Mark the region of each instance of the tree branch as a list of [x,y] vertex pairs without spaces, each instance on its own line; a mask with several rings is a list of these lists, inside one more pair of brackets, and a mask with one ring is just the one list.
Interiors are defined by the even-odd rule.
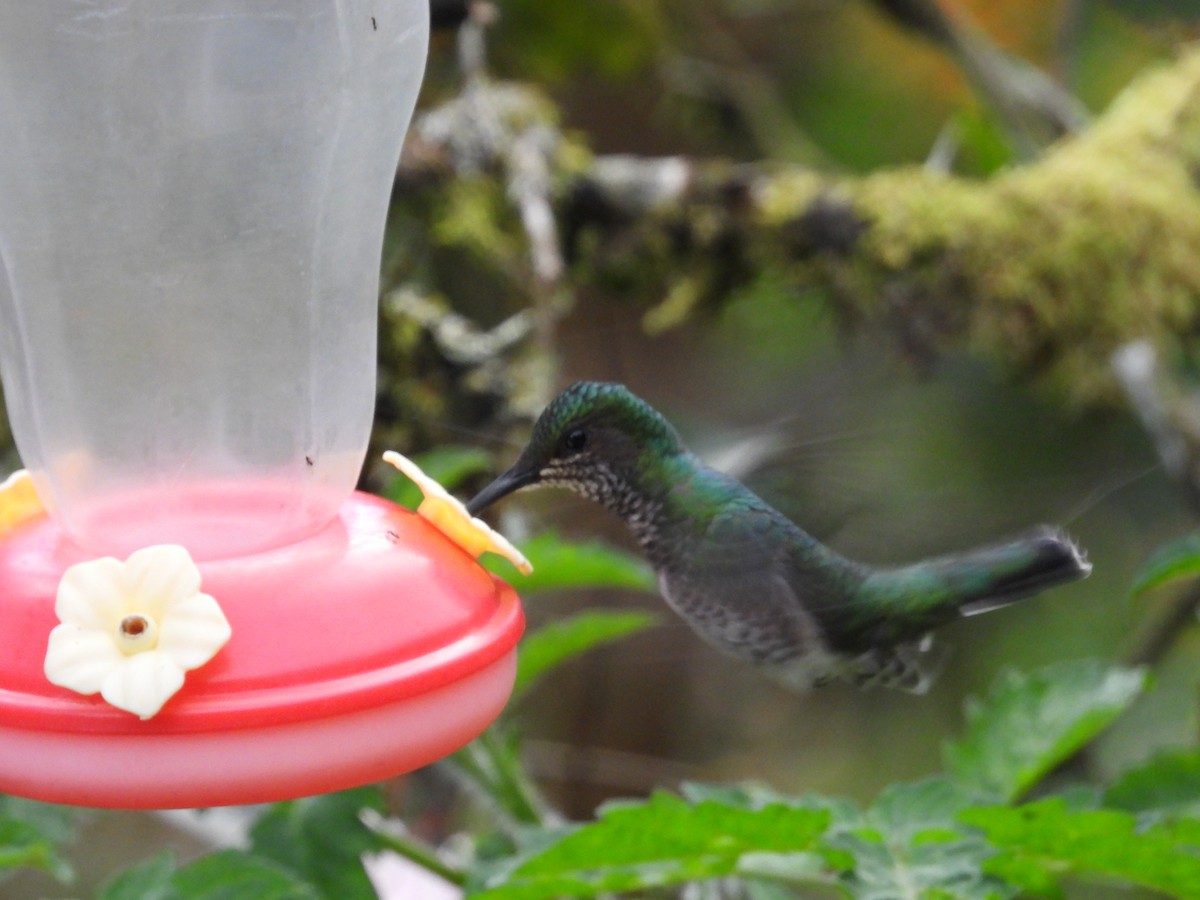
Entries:
[[[761,278],[803,297],[819,288],[843,322],[891,334],[898,351],[918,365],[930,365],[949,347],[963,346],[999,360],[1017,374],[1052,384],[1077,403],[1111,402],[1121,397],[1108,362],[1116,348],[1139,336],[1163,345],[1200,330],[1200,190],[1200,51],[1192,49],[1174,63],[1144,74],[1086,131],[1057,143],[1040,160],[982,181],[951,177],[913,167],[881,171],[864,177],[841,176],[798,166],[619,156],[593,158],[577,138],[563,135],[541,157],[570,282],[654,303],[646,322],[661,329],[719,305]],[[549,103],[524,86],[481,83],[475,89],[476,120],[461,100],[427,114],[416,128],[425,168],[401,170],[400,185],[431,175],[430,161],[441,160],[440,176],[496,171],[499,186],[511,183],[509,153],[519,135],[536,128],[558,129]],[[491,247],[473,243],[472,251],[503,266],[511,227],[500,221]],[[453,214],[476,223],[486,210],[463,208]],[[433,128],[455,110],[456,127]]]

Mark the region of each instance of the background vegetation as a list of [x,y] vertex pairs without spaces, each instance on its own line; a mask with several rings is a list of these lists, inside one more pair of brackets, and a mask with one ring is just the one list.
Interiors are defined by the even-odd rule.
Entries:
[[[504,504],[504,530],[531,540],[542,583],[522,585],[534,636],[524,651],[520,697],[504,723],[452,762],[390,785],[221,818],[69,813],[10,800],[0,811],[0,864],[14,868],[4,896],[161,896],[372,896],[360,854],[396,852],[485,897],[589,896],[626,890],[694,897],[853,897],[1200,896],[1196,665],[1198,657],[1195,516],[1200,509],[1194,386],[1200,287],[1200,73],[1200,18],[1193,2],[734,0],[433,2],[438,30],[422,102],[396,182],[381,291],[381,371],[377,444],[427,456],[464,495],[513,458],[533,414],[572,378],[619,379],[666,412],[700,453],[739,473],[807,528],[851,556],[884,563],[954,550],[1044,521],[1065,525],[1088,549],[1096,571],[1088,581],[943,631],[950,652],[940,681],[923,697],[838,686],[797,697],[708,649],[663,610],[636,561],[576,541],[631,546],[610,518],[567,495],[533,495]],[[633,806],[596,807],[614,797],[651,798]],[[372,470],[368,487],[401,491]]]

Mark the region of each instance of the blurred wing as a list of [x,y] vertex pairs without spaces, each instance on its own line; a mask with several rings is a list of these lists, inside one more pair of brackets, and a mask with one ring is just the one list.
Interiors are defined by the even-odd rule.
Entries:
[[785,516],[822,541],[831,541],[849,522],[868,518],[878,504],[876,495],[863,487],[870,481],[865,477],[877,448],[862,433],[844,433],[813,437],[791,434],[783,424],[729,440],[705,453],[705,459],[712,467],[737,479]]

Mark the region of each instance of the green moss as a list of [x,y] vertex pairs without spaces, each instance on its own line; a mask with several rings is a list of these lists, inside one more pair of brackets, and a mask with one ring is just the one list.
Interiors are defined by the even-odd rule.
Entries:
[[[639,305],[648,328],[662,331],[729,300],[760,278],[804,298],[829,297],[840,320],[890,332],[904,355],[926,365],[948,349],[965,346],[1084,405],[1117,397],[1108,361],[1119,344],[1145,336],[1199,359],[1200,308],[1200,49],[1139,77],[1086,132],[1057,144],[1036,163],[1005,169],[985,180],[950,177],[909,166],[857,178],[783,165],[735,166],[727,162],[691,163],[691,179],[679,196],[628,216],[619,201],[584,213],[567,202],[593,162],[584,140],[560,132],[554,107],[542,94],[519,85],[491,85],[436,112],[447,145],[470,147],[472,134],[489,144],[491,156],[420,192],[430,227],[402,259],[455,260],[441,266],[439,288],[456,297],[453,305],[486,322],[458,293],[471,290],[503,304],[496,321],[528,298],[528,242],[509,192],[514,142],[535,138],[547,164],[571,268],[570,283]],[[480,129],[481,118],[497,129]]]
[[756,190],[756,218],[759,225],[766,230],[776,229],[787,224],[829,190],[832,179],[807,169],[782,169],[776,172],[766,174]]
[[523,237],[502,187],[496,179],[480,174],[458,177],[448,183],[441,195],[441,201],[434,214],[432,233],[435,241],[444,245],[461,247],[486,258],[500,260],[514,258],[524,253]]
[[1061,143],[1036,164],[1010,169],[987,181],[956,179],[913,168],[892,170],[829,187],[808,174],[781,174],[760,197],[761,222],[768,229],[803,215],[817,196],[842,197],[868,226],[853,252],[840,259],[826,258],[792,270],[797,278],[830,282],[846,308],[860,318],[926,341],[931,352],[952,341],[961,341],[1019,371],[1050,381],[1080,403],[1103,400],[1115,392],[1107,362],[1118,345],[1137,337],[1159,338],[1198,330],[1200,319],[1200,52],[1191,52],[1173,65],[1144,76],[1086,133]]

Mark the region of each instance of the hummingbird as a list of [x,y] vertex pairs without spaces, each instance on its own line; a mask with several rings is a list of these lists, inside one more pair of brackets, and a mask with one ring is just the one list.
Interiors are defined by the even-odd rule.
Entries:
[[684,446],[674,427],[647,403],[618,383],[576,382],[551,401],[534,424],[530,440],[513,465],[466,504],[474,516],[512,492],[534,486],[562,486],[606,507],[625,522],[656,574],[658,587],[666,603],[710,644],[800,691],[838,679],[924,691],[932,680],[930,631],[954,619],[996,609],[1054,586],[1086,577],[1092,569],[1080,548],[1059,529],[1043,525],[1001,543],[896,567],[877,567],[846,558],[819,541],[735,479],[708,466]]

